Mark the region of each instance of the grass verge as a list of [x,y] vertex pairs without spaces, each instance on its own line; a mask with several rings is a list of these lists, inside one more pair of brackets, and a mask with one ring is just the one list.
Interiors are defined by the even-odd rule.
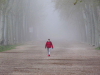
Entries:
[[8,45],[6,46],[0,46],[0,52],[7,51],[8,50],[15,49],[16,46],[19,46],[17,45]]
[[98,47],[94,49],[99,50],[100,50],[100,47]]

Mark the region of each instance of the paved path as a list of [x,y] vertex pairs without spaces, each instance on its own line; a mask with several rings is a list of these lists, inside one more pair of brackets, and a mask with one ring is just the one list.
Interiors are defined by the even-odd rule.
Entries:
[[66,41],[62,42],[53,42],[54,46],[54,48],[55,49],[51,50],[51,55],[49,58],[47,55],[47,51],[44,47],[45,42],[43,41],[39,42],[37,42],[26,44],[28,45],[19,46],[12,50],[0,53],[0,75],[100,75],[100,51],[98,50],[94,50],[94,48],[86,44],[81,43],[71,42],[70,43]]

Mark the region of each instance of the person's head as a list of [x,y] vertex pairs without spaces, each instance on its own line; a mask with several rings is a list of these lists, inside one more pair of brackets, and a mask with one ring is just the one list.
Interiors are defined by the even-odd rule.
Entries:
[[50,41],[50,39],[47,40]]

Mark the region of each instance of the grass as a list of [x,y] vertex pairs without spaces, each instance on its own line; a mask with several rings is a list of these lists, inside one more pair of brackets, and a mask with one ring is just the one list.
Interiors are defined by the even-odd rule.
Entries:
[[0,46],[0,52],[7,51],[8,50],[15,49],[16,46],[19,46],[17,45],[8,45],[6,46]]
[[100,50],[100,47],[98,47],[94,49],[99,50]]

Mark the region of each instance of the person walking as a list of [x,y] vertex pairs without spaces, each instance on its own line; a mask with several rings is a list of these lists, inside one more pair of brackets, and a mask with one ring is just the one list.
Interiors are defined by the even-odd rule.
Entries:
[[49,57],[50,55],[50,51],[52,47],[53,50],[53,45],[51,41],[50,40],[49,38],[45,45],[45,50],[47,47],[48,55]]

